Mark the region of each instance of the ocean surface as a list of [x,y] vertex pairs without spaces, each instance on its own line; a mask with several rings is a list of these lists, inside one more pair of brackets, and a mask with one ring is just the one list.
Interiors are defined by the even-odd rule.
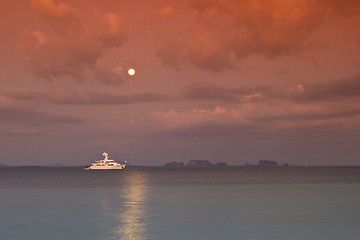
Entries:
[[177,169],[156,167],[146,168],[127,168],[122,171],[84,171],[80,168],[71,167],[63,168],[16,167],[12,168],[0,168],[0,240],[7,240],[63,240],[67,239],[86,240],[118,239],[129,240],[337,240],[360,240],[360,167],[235,167],[192,169],[181,168]]

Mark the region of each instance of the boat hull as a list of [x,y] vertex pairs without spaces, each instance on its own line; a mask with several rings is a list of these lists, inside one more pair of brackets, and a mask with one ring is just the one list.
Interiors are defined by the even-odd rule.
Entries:
[[124,164],[120,164],[122,165],[112,166],[91,166],[87,168],[84,169],[86,170],[122,170],[124,169],[126,165]]

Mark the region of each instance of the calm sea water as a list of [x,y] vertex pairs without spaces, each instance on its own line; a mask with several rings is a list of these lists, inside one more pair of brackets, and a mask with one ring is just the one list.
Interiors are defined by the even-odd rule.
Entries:
[[128,168],[123,171],[84,171],[80,168],[0,168],[0,240],[26,239],[47,240],[81,239],[92,240],[110,239],[139,240],[242,240],[358,240],[360,235],[360,167],[288,167],[270,168],[236,167],[200,169]]

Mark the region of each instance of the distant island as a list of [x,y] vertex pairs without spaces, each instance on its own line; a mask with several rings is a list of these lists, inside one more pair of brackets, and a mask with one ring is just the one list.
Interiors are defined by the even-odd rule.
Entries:
[[226,167],[227,165],[227,163],[223,162],[217,162],[216,164],[212,164],[210,161],[206,160],[191,159],[187,164],[185,164],[182,162],[171,162],[164,164],[164,167]]
[[246,164],[246,166],[251,166],[268,167],[274,167],[287,166],[291,166],[287,163],[285,163],[281,165],[276,162],[278,161],[268,160],[259,160],[257,165]]
[[[190,168],[213,167],[226,167],[229,165],[225,162],[217,162],[214,164],[207,160],[191,159],[186,164],[183,162],[175,162],[177,161],[169,162],[164,164],[163,167],[172,168],[185,168],[183,167]],[[242,165],[237,165],[239,166],[254,167],[285,167],[290,166],[288,163],[280,164],[276,161],[272,160],[259,160],[257,164],[251,164],[247,163]],[[4,164],[0,164],[0,168],[2,167],[6,168],[7,167],[83,167],[82,165],[80,166],[70,166],[64,165],[60,163],[56,163],[47,165],[23,166],[12,166]],[[142,167],[144,166],[136,165],[128,165],[128,167]]]
[[[209,160],[204,160],[192,159],[186,164],[183,162],[175,162],[177,161],[167,163],[162,166],[167,167],[178,168],[185,167],[226,167],[229,165],[225,162],[217,162],[216,164],[212,164]],[[248,163],[242,166],[262,167],[273,167],[290,166],[290,165],[286,163],[282,164],[278,164],[277,161],[269,160],[260,160],[259,159],[258,164],[252,165]]]

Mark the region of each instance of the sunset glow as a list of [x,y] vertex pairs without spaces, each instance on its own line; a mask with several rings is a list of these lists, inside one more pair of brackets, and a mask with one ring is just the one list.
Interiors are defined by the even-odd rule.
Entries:
[[297,164],[360,164],[360,120],[360,1],[311,0],[281,1],[276,0],[210,1],[195,0],[153,1],[136,0],[127,2],[110,0],[98,1],[64,0],[32,0],[28,1],[2,1],[0,11],[1,16],[0,63],[0,143],[4,164],[26,165],[47,163],[49,154],[59,163],[73,162],[63,156],[74,156],[79,165],[88,160],[89,156],[105,149],[115,155],[120,154],[136,165],[161,165],[167,161],[184,161],[195,158],[223,161],[236,165],[270,159]]

